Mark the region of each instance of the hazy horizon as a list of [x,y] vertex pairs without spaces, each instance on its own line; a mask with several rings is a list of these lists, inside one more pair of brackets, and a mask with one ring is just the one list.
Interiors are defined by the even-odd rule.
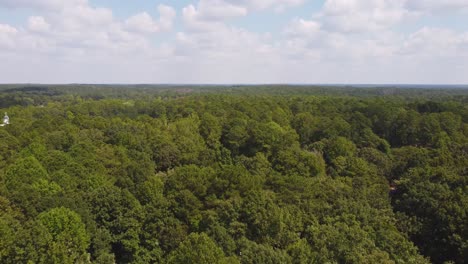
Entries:
[[360,87],[364,88],[379,87],[397,88],[410,87],[436,87],[443,86],[468,88],[468,84],[453,84],[437,83],[439,84],[409,83],[361,83],[137,83],[132,83],[127,83],[0,83],[0,86],[14,85],[35,86],[33,85],[44,86],[50,85],[53,86],[58,86],[63,85],[67,86],[80,85],[87,86],[85,85],[93,86],[91,85],[100,86],[113,86],[111,85],[120,86],[228,86],[226,87],[233,86],[290,86],[295,87],[308,86],[312,87],[317,86],[333,86],[344,87],[348,86],[353,87]]

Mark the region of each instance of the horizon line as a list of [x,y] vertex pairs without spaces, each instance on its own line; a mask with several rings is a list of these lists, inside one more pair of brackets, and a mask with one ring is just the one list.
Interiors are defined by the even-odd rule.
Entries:
[[31,82],[21,83],[1,83],[0,81],[0,85],[49,85],[53,86],[62,85],[121,85],[119,86],[128,85],[132,85],[139,86],[148,85],[161,86],[165,85],[170,86],[179,86],[183,85],[192,86],[263,86],[267,85],[272,86],[279,86],[283,85],[288,86],[464,86],[468,87],[468,83],[464,84],[456,84],[438,83],[434,84],[422,83],[79,83],[75,82],[67,83],[35,83]]

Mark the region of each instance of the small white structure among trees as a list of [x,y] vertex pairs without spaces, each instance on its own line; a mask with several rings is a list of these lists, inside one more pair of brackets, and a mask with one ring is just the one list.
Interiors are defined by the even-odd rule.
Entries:
[[5,115],[3,119],[3,124],[0,124],[0,126],[5,126],[10,124],[10,120],[9,117],[5,111]]

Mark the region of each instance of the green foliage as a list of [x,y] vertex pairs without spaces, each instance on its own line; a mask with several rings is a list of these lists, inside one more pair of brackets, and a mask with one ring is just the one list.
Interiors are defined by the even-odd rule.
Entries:
[[170,264],[195,263],[200,264],[227,263],[224,259],[224,254],[222,250],[215,244],[213,240],[209,238],[206,234],[202,233],[200,234],[192,233],[180,244],[178,248],[169,255],[167,263]]
[[50,178],[47,172],[39,162],[32,156],[30,157],[18,159],[13,165],[7,168],[5,175],[5,187],[9,198],[20,207],[29,215],[34,215],[50,206],[53,206],[54,201],[53,200],[62,190],[60,186],[49,180]]
[[[466,236],[468,229],[466,218],[468,214],[468,182],[466,176],[460,176],[446,168],[441,167],[431,168],[416,168],[411,170],[398,181],[398,185],[399,191],[394,200],[395,208],[400,211],[411,217],[416,217],[415,230],[411,230],[410,235],[415,243],[420,247],[422,252],[430,256],[433,261],[439,263],[447,260],[448,255],[450,259],[460,263],[468,257],[466,247],[468,241]],[[429,239],[432,243],[426,243]]]
[[322,87],[173,87],[159,86],[113,87],[109,86],[83,87],[1,87],[0,104],[10,115],[13,124],[0,128],[0,263],[352,263],[465,263],[468,258],[468,188],[468,114],[466,90],[369,89]]
[[319,263],[336,262],[341,263],[374,263],[377,259],[379,263],[395,263],[390,259],[389,254],[376,247],[370,234],[355,220],[353,216],[345,216],[340,219],[326,219],[325,224],[313,225],[307,230],[307,237],[309,242],[312,246],[313,250],[318,253],[316,261]]
[[31,237],[28,231],[23,224],[24,216],[15,208],[11,204],[6,198],[0,196],[0,262],[8,264],[19,263],[28,261],[29,250],[33,250],[31,247]]
[[38,263],[63,263],[67,264],[80,263],[85,263],[87,258],[87,249],[89,245],[89,236],[85,229],[85,226],[81,220],[80,216],[67,208],[62,207],[52,209],[46,212],[39,214],[36,220],[36,226],[34,231],[36,240],[35,243],[38,250]]
[[351,141],[343,137],[339,137],[328,140],[325,141],[325,145],[323,151],[327,162],[332,163],[338,158],[341,157],[353,157],[356,153],[357,149],[354,143]]
[[288,149],[280,150],[273,159],[273,163],[275,164],[275,169],[280,172],[286,174],[294,174],[308,176],[314,176],[323,175],[325,172],[325,162],[321,154],[317,152],[313,152],[302,150],[299,148],[286,148]]
[[254,264],[259,264],[263,263],[268,264],[283,263],[287,264],[292,263],[292,259],[285,251],[281,250],[275,250],[272,246],[260,244],[251,241],[245,240],[240,242],[239,256],[241,263]]
[[120,262],[130,262],[134,260],[139,249],[139,238],[143,216],[142,208],[139,202],[131,193],[126,190],[122,190],[113,186],[103,186],[90,193],[89,201],[91,208],[91,212],[95,222],[98,227],[109,231],[110,237],[110,244]]

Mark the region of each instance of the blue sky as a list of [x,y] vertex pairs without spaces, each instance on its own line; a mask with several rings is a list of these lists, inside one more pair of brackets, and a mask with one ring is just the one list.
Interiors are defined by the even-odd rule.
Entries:
[[468,82],[468,0],[211,0],[173,1],[139,0],[126,1],[104,0],[0,0],[0,61],[0,83],[247,83],[385,83],[464,84]]

